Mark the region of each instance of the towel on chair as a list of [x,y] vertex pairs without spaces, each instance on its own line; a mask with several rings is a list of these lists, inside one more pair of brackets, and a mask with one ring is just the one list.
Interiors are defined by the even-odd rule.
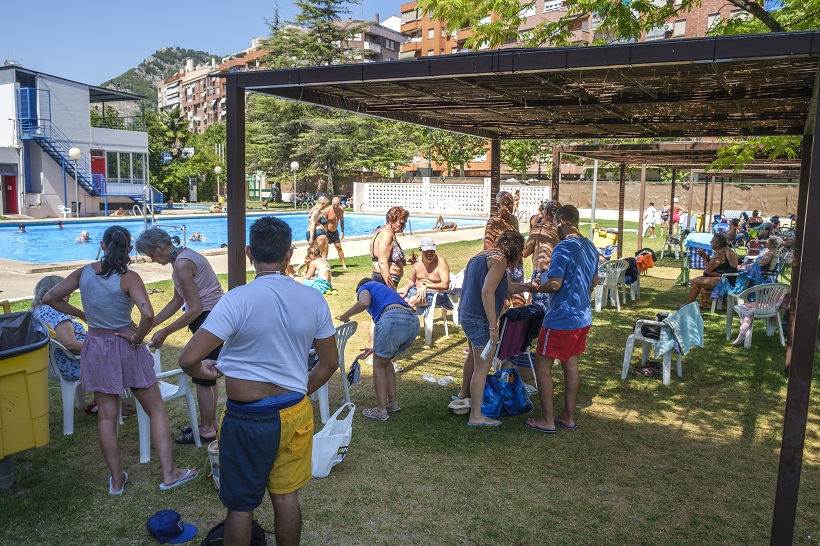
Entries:
[[662,322],[670,328],[662,328],[660,340],[655,343],[655,355],[661,355],[673,349],[686,355],[690,352],[691,346],[703,347],[704,340],[703,335],[703,321],[698,303],[694,302],[685,306],[667,318]]

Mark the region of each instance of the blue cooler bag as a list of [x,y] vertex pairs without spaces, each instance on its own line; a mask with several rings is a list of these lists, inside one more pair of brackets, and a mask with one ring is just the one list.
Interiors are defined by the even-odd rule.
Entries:
[[493,418],[532,412],[533,406],[519,373],[514,369],[503,369],[492,375],[488,375],[484,390],[484,394],[481,409],[482,414],[488,417]]

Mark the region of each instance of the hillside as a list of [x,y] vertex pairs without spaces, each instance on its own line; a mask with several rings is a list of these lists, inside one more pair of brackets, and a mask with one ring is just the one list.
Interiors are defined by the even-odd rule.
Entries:
[[195,65],[209,63],[213,57],[219,62],[223,56],[200,51],[174,47],[160,49],[148,57],[135,68],[130,69],[120,75],[101,84],[102,86],[138,94],[147,97],[146,106],[155,109],[157,102],[157,84],[171,76],[184,66],[187,59],[193,59]]

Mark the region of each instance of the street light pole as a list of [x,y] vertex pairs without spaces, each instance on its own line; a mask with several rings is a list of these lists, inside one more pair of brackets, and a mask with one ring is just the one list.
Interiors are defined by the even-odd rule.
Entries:
[[222,171],[221,167],[218,165],[214,167],[214,171],[216,175],[217,181],[216,179],[217,185],[217,201],[219,204],[220,200],[219,174],[220,175]]
[[297,206],[296,189],[296,175],[300,165],[296,160],[290,163],[290,168],[293,173],[293,186],[292,190],[293,194],[294,210]]
[[79,185],[78,178],[77,162],[82,156],[82,152],[79,148],[73,147],[69,150],[69,156],[73,163],[75,183],[76,217],[80,217]]

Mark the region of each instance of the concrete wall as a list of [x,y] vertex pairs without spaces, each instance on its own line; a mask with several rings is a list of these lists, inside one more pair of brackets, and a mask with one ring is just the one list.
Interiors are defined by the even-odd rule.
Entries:
[[130,131],[104,128],[91,128],[90,148],[101,149],[107,151],[133,152],[140,153],[148,153],[148,137],[147,132]]

